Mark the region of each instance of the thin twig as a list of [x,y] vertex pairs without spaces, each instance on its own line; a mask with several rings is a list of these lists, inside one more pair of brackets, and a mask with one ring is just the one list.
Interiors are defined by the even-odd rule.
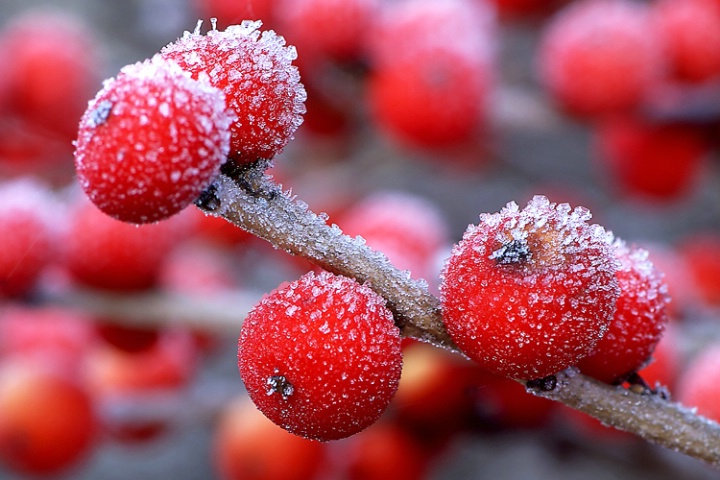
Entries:
[[[362,240],[344,235],[338,226],[326,224],[326,218],[310,211],[307,206],[283,192],[259,167],[240,171],[226,171],[197,204],[208,213],[219,216],[293,254],[303,256],[324,269],[351,277],[367,284],[387,300],[404,335],[457,351],[443,326],[439,300],[428,291],[427,284],[411,279],[408,273],[395,269],[385,256],[368,248]],[[571,370],[556,376],[557,382],[538,388],[528,388],[532,393],[557,401],[594,417],[606,424],[635,434],[650,442],[678,451],[716,466],[720,466],[720,425],[696,415],[690,410],[659,395],[638,393],[628,389],[606,385]]]

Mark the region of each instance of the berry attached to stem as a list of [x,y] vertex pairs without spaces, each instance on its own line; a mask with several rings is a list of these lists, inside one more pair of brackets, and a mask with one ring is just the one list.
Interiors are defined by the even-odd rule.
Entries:
[[250,311],[243,325],[239,340],[239,370],[251,398],[258,408],[272,421],[292,433],[321,441],[340,439],[357,433],[376,421],[387,407],[398,386],[402,363],[399,332],[383,299],[367,287],[351,279],[324,272],[316,276],[311,272],[300,279],[272,292]]
[[587,224],[591,214],[583,208],[572,209],[566,204],[557,205],[537,195],[522,211],[512,202],[497,214],[481,214],[479,226],[469,226],[461,242],[455,246],[445,268],[441,287],[444,320],[449,333],[460,349],[484,368],[499,375],[526,380],[549,376],[575,364],[580,359],[590,353],[607,328],[612,317],[619,292],[615,276],[617,262],[612,254],[609,236],[601,226]]

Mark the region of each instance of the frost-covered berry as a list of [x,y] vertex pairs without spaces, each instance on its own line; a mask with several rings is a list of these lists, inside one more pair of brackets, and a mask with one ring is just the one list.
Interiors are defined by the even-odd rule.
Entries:
[[615,254],[621,263],[616,275],[620,290],[620,295],[617,301],[615,314],[604,337],[599,341],[591,354],[580,361],[577,365],[583,373],[605,382],[610,383],[622,380],[646,364],[660,339],[668,318],[668,307],[669,299],[667,287],[660,273],[649,259],[647,250],[631,247],[617,238],[613,244]]
[[640,103],[651,87],[655,86],[663,72],[662,51],[657,33],[653,28],[647,6],[628,0],[582,0],[572,3],[558,12],[543,32],[538,55],[538,66],[541,79],[556,102],[571,114],[591,118],[632,109]]
[[481,214],[479,225],[469,227],[460,243],[455,246],[445,268],[441,285],[443,316],[448,332],[461,350],[487,370],[507,377],[529,379],[548,376],[575,364],[591,352],[606,330],[612,318],[619,293],[616,277],[617,262],[612,252],[609,234],[600,226],[587,223],[591,216],[585,208],[571,209],[569,205],[551,203],[543,196],[535,196],[522,211],[515,203],[510,203],[497,214]]
[[90,104],[81,121],[76,145],[75,162],[80,185],[96,206],[112,217],[131,223],[149,223],[170,217],[192,203],[217,175],[229,151],[229,126],[234,116],[227,110],[223,93],[206,82],[193,79],[175,63],[156,56],[147,61],[124,67],[116,77],[108,81]]
[[383,299],[367,287],[351,279],[324,272],[316,276],[312,272],[272,292],[250,311],[243,325],[239,340],[239,370],[251,398],[258,408],[275,423],[297,435],[324,441],[339,439],[355,434],[375,422],[386,409],[397,388],[401,372],[402,360],[399,332]]
[[194,33],[187,32],[179,39],[163,48],[160,55],[178,63],[195,78],[204,78],[225,93],[228,105],[237,117],[230,128],[231,134],[230,158],[238,163],[247,163],[262,159],[271,159],[287,144],[302,121],[306,94],[297,68],[291,64],[297,57],[295,47],[285,46],[285,40],[271,31],[260,32],[261,21],[245,21],[239,25],[233,25],[222,31],[212,29],[205,35],[201,35],[198,28]]

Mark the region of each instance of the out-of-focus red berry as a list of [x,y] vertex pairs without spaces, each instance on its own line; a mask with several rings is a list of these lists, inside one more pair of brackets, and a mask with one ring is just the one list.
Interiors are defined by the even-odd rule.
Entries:
[[537,59],[539,74],[550,95],[564,109],[573,115],[588,118],[593,118],[630,110],[638,106],[662,77],[664,67],[661,47],[646,5],[628,0],[579,0],[560,10],[546,26],[542,36]]
[[12,361],[4,363],[0,369],[0,461],[11,469],[24,474],[43,475],[56,474],[78,463],[91,450],[97,429],[97,422],[91,397],[83,385],[65,374],[56,371],[45,362]]
[[711,344],[703,349],[682,371],[677,384],[677,398],[683,404],[697,409],[697,413],[717,422],[720,422],[720,403],[717,399],[720,395],[720,344]]
[[216,468],[222,480],[313,480],[321,470],[326,452],[326,444],[306,439],[291,434],[277,426],[260,413],[247,398],[238,398],[227,405],[220,417],[215,434],[213,450]]
[[707,232],[688,234],[681,241],[678,246],[679,253],[683,257],[693,279],[696,290],[702,300],[710,305],[720,305],[720,232]]
[[598,125],[596,132],[596,142],[600,167],[608,171],[612,180],[628,193],[652,198],[665,199],[675,198],[689,191],[691,187],[699,178],[704,157],[708,152],[707,141],[699,130],[690,126],[671,124],[658,124],[638,119],[625,117],[609,120]]
[[652,4],[653,16],[658,26],[665,54],[669,59],[669,63],[673,73],[678,79],[691,82],[700,82],[715,78],[720,78],[720,4],[714,0],[658,0]]

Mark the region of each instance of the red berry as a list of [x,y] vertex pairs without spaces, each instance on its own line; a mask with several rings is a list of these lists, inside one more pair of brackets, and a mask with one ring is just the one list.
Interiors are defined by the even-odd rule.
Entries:
[[94,345],[95,338],[91,319],[81,312],[53,307],[32,308],[18,305],[4,310],[0,315],[0,353],[2,357],[15,356],[37,359],[41,362],[54,365],[62,365],[70,371],[76,371],[84,364],[85,356]]
[[663,66],[659,41],[653,28],[646,6],[627,0],[580,0],[569,5],[557,13],[544,30],[538,55],[540,76],[554,99],[571,114],[587,117],[595,117],[635,108],[661,76]]
[[155,222],[175,214],[193,202],[218,174],[221,164],[226,160],[229,146],[228,128],[233,116],[226,110],[224,94],[204,81],[194,80],[176,64],[156,56],[151,60],[124,67],[116,78],[109,80],[88,107],[81,121],[76,148],[75,161],[79,182],[91,200],[105,213],[120,220],[133,223]]
[[350,440],[345,447],[345,453],[347,465],[346,479],[351,480],[389,479],[398,480],[421,480],[427,477],[428,469],[431,457],[418,440],[402,429],[398,424],[380,421]]
[[569,0],[490,0],[496,7],[501,16],[506,16],[514,18],[520,18],[546,14]]
[[50,227],[49,217],[53,208],[52,198],[41,184],[28,179],[9,182],[0,185],[0,238],[2,238],[2,247],[0,251],[0,297],[16,297],[28,294],[35,286],[40,276],[53,257],[53,251],[55,232]]
[[445,268],[441,286],[444,320],[449,333],[460,349],[483,368],[500,375],[522,379],[531,379],[548,376],[575,364],[591,352],[606,330],[612,318],[619,292],[615,275],[617,263],[612,253],[608,235],[602,227],[588,224],[591,214],[584,208],[571,209],[569,205],[550,203],[545,197],[537,196],[522,211],[512,202],[497,214],[481,214],[479,225],[469,227],[460,243],[455,246]]
[[449,147],[471,141],[486,121],[491,86],[492,50],[487,19],[470,4],[458,1],[445,4],[413,1],[402,4],[388,11],[387,20],[379,25],[373,50],[373,69],[368,80],[368,92],[372,118],[382,130],[402,143],[425,148]]
[[168,222],[138,226],[119,221],[107,216],[88,203],[84,203],[71,215],[68,231],[63,245],[65,265],[74,280],[91,287],[112,290],[128,291],[148,289],[156,285],[163,263],[177,242],[177,237],[183,233],[176,222]]
[[358,58],[365,49],[369,29],[380,3],[376,0],[280,0],[276,14],[279,26],[284,34],[298,49],[301,55],[316,54],[335,59],[344,60]]
[[250,311],[243,325],[239,340],[239,370],[250,396],[259,409],[274,422],[292,433],[323,441],[343,438],[357,433],[376,421],[387,407],[398,386],[402,362],[399,332],[383,299],[371,290],[351,279],[324,272],[316,276],[311,272],[298,280],[271,293]]
[[720,392],[720,344],[711,344],[703,349],[685,368],[681,373],[677,387],[678,400],[686,406],[696,408],[698,414],[720,423],[720,403],[718,399]]
[[612,179],[629,192],[657,198],[673,198],[689,191],[694,182],[698,180],[703,159],[709,150],[707,143],[700,131],[690,126],[667,124],[657,124],[647,121],[628,118],[616,118],[599,125],[596,131],[597,139],[597,148],[602,167],[608,169]]
[[679,372],[681,363],[680,340],[680,329],[674,323],[669,323],[664,332],[653,353],[651,362],[637,373],[651,387],[664,386],[672,392],[676,391],[675,390],[676,381],[679,377]]
[[264,416],[245,397],[233,401],[223,411],[215,434],[214,449],[214,462],[222,480],[314,480],[321,469],[327,445],[290,434],[271,422]]
[[713,231],[705,231],[686,235],[679,244],[678,250],[690,273],[695,292],[701,301],[709,305],[716,306],[720,305],[720,233]]
[[607,383],[615,383],[623,380],[646,364],[660,339],[668,319],[668,311],[667,306],[670,300],[667,288],[662,275],[649,260],[647,251],[636,247],[630,247],[620,240],[616,240],[613,245],[615,254],[621,263],[616,275],[620,289],[620,295],[617,301],[615,314],[605,335],[597,344],[593,352],[578,363],[581,372]]
[[68,468],[78,462],[90,449],[97,429],[96,419],[91,399],[83,386],[66,375],[53,371],[46,363],[24,362],[7,362],[0,368],[0,460],[9,467],[20,472],[34,474],[53,474]]
[[654,18],[658,25],[665,51],[674,74],[680,79],[692,82],[699,82],[714,78],[720,77],[720,4],[714,0],[659,0],[652,5]]
[[399,268],[410,271],[419,278],[431,278],[435,276],[436,258],[438,254],[449,242],[448,228],[438,207],[428,199],[399,191],[377,192],[368,196],[343,213],[339,221],[345,233],[351,236],[361,236],[369,246],[382,252]]
[[262,159],[271,159],[287,144],[302,121],[306,94],[297,69],[291,62],[297,57],[294,47],[286,46],[283,38],[270,31],[259,32],[260,22],[245,21],[240,25],[232,25],[222,32],[214,29],[203,35],[197,30],[193,33],[186,32],[184,36],[163,48],[160,55],[177,62],[195,78],[203,78],[224,92],[229,109],[237,116],[231,127],[230,158],[239,163],[247,163]]
[[35,10],[16,17],[0,32],[0,50],[4,57],[3,69],[9,85],[8,106],[11,112],[34,124],[61,136],[66,141],[73,138],[77,132],[77,124],[99,79],[98,42],[94,35],[79,17],[67,13],[53,12],[46,10]]

